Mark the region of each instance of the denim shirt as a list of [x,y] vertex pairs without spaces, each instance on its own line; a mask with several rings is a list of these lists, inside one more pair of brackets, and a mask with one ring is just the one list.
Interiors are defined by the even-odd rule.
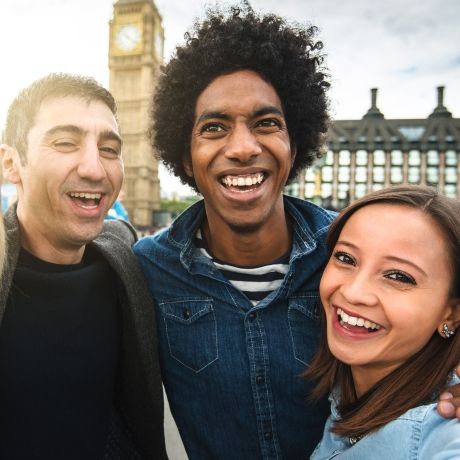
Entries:
[[[331,459],[344,460],[452,460],[460,460],[460,424],[457,419],[446,419],[437,414],[436,407],[436,402],[419,406],[409,410],[377,431],[365,436],[355,444],[350,443],[350,439],[330,432],[331,425],[340,418],[337,408],[339,397],[339,393],[335,390],[330,397],[331,405],[331,414],[325,426],[323,438],[309,460],[327,460]],[[459,383],[459,379],[455,378],[451,383]]]
[[327,400],[312,405],[308,398],[312,384],[298,377],[315,353],[320,332],[318,286],[327,255],[325,236],[334,214],[305,201],[290,197],[284,197],[285,208],[293,223],[293,241],[289,269],[280,287],[254,306],[244,294],[232,285],[207,257],[193,245],[194,234],[204,219],[204,206],[201,200],[181,214],[169,228],[156,235],[142,239],[134,248],[156,303],[159,332],[160,352],[164,383],[171,409],[190,459],[213,460],[300,459],[312,451],[321,436],[330,409]]

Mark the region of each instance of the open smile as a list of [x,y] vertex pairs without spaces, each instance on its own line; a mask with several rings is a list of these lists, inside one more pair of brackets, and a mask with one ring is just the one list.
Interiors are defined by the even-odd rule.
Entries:
[[221,177],[220,181],[225,187],[234,191],[243,192],[247,192],[253,190],[257,188],[265,181],[266,175],[262,172],[251,173],[253,174],[236,175],[228,174]]
[[347,313],[341,308],[337,308],[336,311],[339,323],[343,327],[349,330],[356,331],[366,331],[370,333],[374,333],[382,328],[382,326],[368,319],[358,316],[353,316]]
[[100,204],[101,200],[105,194],[96,192],[97,193],[91,192],[69,192],[68,195],[76,205],[82,208],[90,210],[97,209]]

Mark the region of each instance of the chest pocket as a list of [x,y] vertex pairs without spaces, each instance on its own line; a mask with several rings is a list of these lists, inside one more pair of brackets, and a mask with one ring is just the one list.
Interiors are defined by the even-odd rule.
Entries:
[[313,292],[298,296],[289,299],[288,314],[288,319],[294,356],[294,358],[307,366],[311,361],[317,349],[319,337],[321,333],[321,329],[319,313],[320,301],[317,292]]
[[167,339],[170,355],[181,364],[195,372],[199,372],[218,359],[217,328],[215,315],[212,304],[212,300],[207,298],[201,299],[194,298],[192,299],[175,299],[159,303],[159,307],[164,321]]

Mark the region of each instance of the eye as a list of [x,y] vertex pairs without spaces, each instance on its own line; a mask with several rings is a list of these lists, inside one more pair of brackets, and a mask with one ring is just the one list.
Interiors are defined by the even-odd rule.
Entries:
[[200,129],[200,134],[207,133],[219,133],[224,131],[225,129],[223,125],[219,123],[213,122],[211,123],[207,123],[203,125]]
[[99,149],[105,157],[114,157],[118,158],[119,157],[121,153],[120,149],[115,147],[109,146],[100,146]]
[[391,270],[393,271],[386,272],[384,276],[388,279],[395,281],[399,283],[415,285],[417,285],[417,284],[414,278],[410,275],[402,271],[398,270]]
[[58,140],[51,143],[52,147],[56,150],[63,153],[66,153],[75,151],[78,147],[77,143],[75,141],[71,140]]
[[256,128],[259,128],[265,131],[272,132],[276,130],[276,131],[281,127],[282,123],[278,119],[274,118],[263,118],[265,119],[258,120],[255,125]]
[[356,259],[347,253],[342,251],[337,251],[333,253],[333,258],[337,260],[339,263],[347,265],[356,266]]

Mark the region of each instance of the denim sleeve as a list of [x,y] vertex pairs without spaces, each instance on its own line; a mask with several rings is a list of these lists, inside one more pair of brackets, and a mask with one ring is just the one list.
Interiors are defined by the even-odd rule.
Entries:
[[460,422],[456,419],[447,420],[438,415],[434,408],[431,413],[427,415],[421,434],[420,445],[420,460],[458,460],[460,457]]

